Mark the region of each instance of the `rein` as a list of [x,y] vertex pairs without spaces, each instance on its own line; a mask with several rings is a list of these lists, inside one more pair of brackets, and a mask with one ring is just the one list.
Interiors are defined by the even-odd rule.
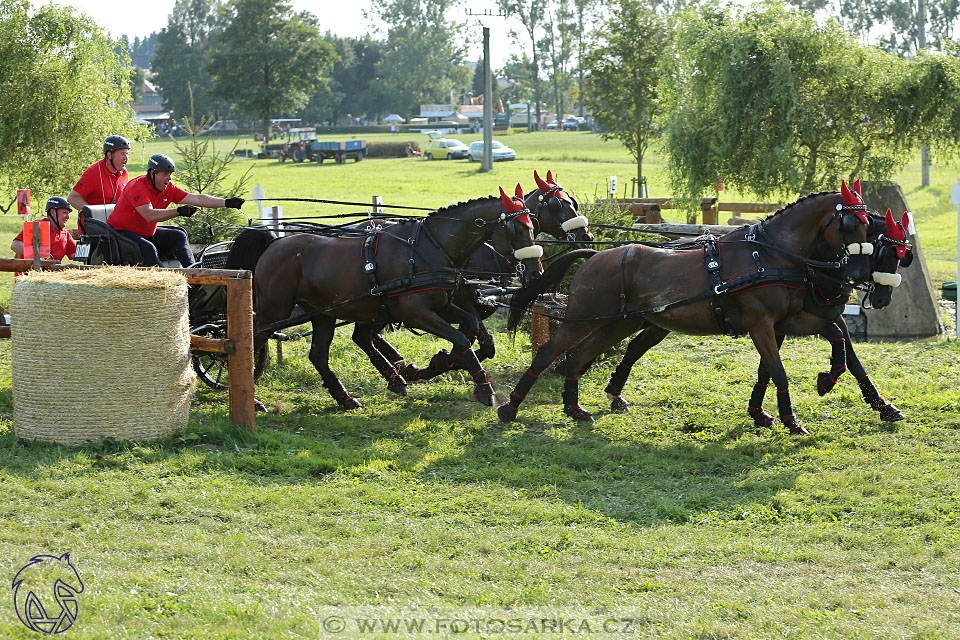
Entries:
[[[370,203],[363,203],[347,201],[340,201],[320,199],[284,197],[282,198],[257,198],[252,200],[256,202],[265,202],[269,201],[280,202],[306,202],[326,204],[367,207],[374,206]],[[409,210],[435,211],[435,209],[424,207],[416,207],[397,205],[380,204],[379,207]]]

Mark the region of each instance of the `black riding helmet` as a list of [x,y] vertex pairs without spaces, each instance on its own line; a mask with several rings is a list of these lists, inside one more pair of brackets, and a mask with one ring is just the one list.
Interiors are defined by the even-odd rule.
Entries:
[[167,155],[158,153],[151,156],[147,165],[147,175],[152,187],[157,190],[154,179],[155,173],[150,172],[161,171],[176,172],[175,162]]
[[103,147],[104,154],[114,151],[131,148],[130,142],[125,137],[118,135],[110,135],[105,139]]
[[62,208],[66,208],[69,210],[73,210],[67,199],[59,196],[55,196],[48,199],[45,206],[45,210],[48,216],[54,223],[58,230],[62,230],[56,218],[50,215],[50,211]]

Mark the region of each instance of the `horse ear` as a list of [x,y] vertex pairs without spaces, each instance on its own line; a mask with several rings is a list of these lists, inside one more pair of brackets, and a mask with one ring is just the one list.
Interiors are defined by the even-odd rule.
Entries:
[[853,191],[855,192],[862,197],[862,188],[860,179],[857,179],[854,183],[853,187]]
[[511,202],[511,198],[508,197],[501,186],[499,189],[502,203],[506,208]]
[[904,211],[902,215],[901,222],[902,227],[904,231],[904,239],[906,239],[906,236],[909,232],[909,223],[910,219],[907,211]]
[[515,193],[516,197],[523,201],[524,197],[523,191],[521,186],[518,182],[515,189]]
[[547,176],[547,181],[550,182],[554,182],[553,175],[552,177],[552,172],[549,170],[548,169]]
[[842,180],[841,187],[842,203],[845,205],[862,205],[862,200],[859,195],[848,188],[845,180]]
[[888,208],[886,212],[885,219],[885,234],[890,237],[893,237],[897,230],[896,224],[892,215],[892,211]]
[[[535,180],[537,184],[539,190],[543,193],[549,189],[549,185],[541,178],[535,169],[534,174]],[[549,171],[548,174],[549,177]]]

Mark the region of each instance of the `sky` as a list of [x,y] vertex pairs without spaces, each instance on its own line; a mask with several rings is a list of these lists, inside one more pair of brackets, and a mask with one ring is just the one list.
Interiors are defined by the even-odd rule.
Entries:
[[[118,9],[116,0],[49,0],[56,4],[73,6],[91,17],[115,38],[126,33],[131,41],[137,36],[144,37],[165,27],[174,0],[138,2],[135,10]],[[372,32],[371,23],[365,19],[363,13],[370,5],[370,0],[292,0],[295,11],[309,11],[319,17],[322,31],[330,31],[341,36],[359,36]],[[501,18],[485,18],[491,28],[491,59],[495,68],[503,65],[512,51],[519,52],[519,48],[513,44],[507,33],[510,27],[519,28],[520,24]],[[467,59],[474,61],[482,56],[482,37],[478,18],[466,16],[462,7],[451,12],[449,19],[465,22],[469,26],[470,52]],[[496,3],[492,0],[475,0],[469,5],[473,11],[493,10]]]

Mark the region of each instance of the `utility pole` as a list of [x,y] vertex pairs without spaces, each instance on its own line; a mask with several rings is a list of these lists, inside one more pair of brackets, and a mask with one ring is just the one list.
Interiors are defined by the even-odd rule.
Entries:
[[[492,114],[492,75],[490,53],[490,32],[489,27],[483,25],[483,78],[484,86],[483,109],[483,156],[481,168],[481,172],[487,172],[492,170],[493,161],[492,148],[492,131],[493,127]],[[490,17],[504,17],[503,12],[494,13],[489,10],[481,12],[473,12],[468,9],[466,13],[470,15]]]
[[[926,46],[925,30],[926,16],[926,0],[917,0],[918,49],[923,50]],[[929,146],[925,144],[921,147],[921,185],[925,187],[930,186],[930,155]]]

